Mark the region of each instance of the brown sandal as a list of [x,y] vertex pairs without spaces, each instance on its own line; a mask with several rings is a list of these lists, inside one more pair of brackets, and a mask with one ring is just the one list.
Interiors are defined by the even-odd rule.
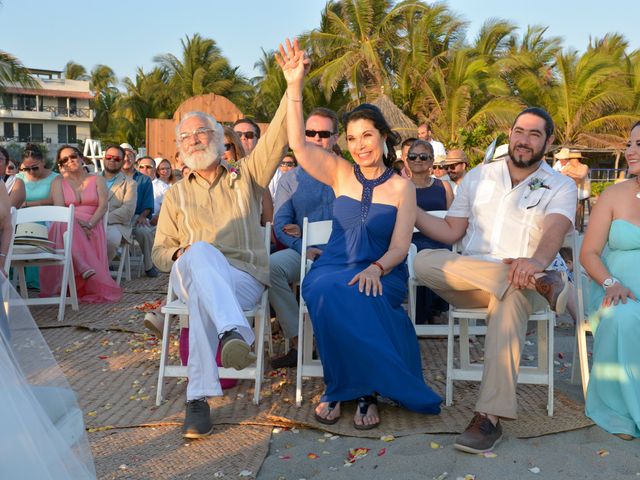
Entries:
[[[370,395],[362,396],[357,399],[359,415],[360,415],[362,419],[367,415],[369,407],[372,405],[377,405],[377,397]],[[358,430],[370,430],[379,426],[381,421],[373,424],[357,424],[354,419],[354,427]]]
[[[338,422],[340,415],[330,420],[325,417],[318,415],[318,413],[314,412],[314,416],[316,420],[320,423],[327,425],[332,425]],[[339,402],[337,401],[330,401],[327,406],[327,417],[332,414],[330,413],[335,409]]]

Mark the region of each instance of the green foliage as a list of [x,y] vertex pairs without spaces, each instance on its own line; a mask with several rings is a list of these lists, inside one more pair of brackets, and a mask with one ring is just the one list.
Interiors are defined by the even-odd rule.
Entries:
[[612,181],[608,182],[596,182],[592,181],[591,184],[591,195],[592,197],[596,197],[600,195],[604,189],[610,186],[615,184],[616,183]]

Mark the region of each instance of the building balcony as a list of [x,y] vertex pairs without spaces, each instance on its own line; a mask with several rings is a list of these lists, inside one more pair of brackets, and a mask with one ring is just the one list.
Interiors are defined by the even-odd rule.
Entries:
[[13,105],[0,107],[0,118],[5,119],[9,118],[31,120],[53,120],[82,121],[91,122],[94,118],[94,113],[92,109],[86,108],[72,108],[49,106],[42,106],[38,111],[35,107]]

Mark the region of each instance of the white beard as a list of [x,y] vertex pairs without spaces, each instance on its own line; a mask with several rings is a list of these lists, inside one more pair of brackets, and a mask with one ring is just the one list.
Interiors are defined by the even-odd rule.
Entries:
[[217,155],[214,149],[213,150],[211,145],[204,148],[196,150],[189,154],[181,150],[181,156],[185,165],[192,170],[205,170],[215,163],[217,160]]

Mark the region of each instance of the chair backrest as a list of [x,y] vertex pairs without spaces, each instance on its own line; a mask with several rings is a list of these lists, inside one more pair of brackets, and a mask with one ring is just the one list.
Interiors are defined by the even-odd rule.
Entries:
[[61,222],[73,224],[73,218],[74,206],[70,205],[69,207],[55,206],[38,206],[18,209],[16,224],[20,224],[30,222]]
[[303,230],[301,250],[301,255],[302,259],[301,263],[300,282],[301,286],[308,268],[306,257],[306,251],[309,246],[318,245],[323,245],[327,243],[331,235],[332,229],[332,220],[319,221],[315,222],[309,222],[307,217],[304,217],[303,222]]
[[7,255],[4,260],[4,271],[8,274],[11,264],[11,259],[13,251],[13,243],[15,235],[16,224],[17,220],[17,211],[15,207],[11,207],[10,213],[11,223],[11,236],[8,249],[7,251]]

